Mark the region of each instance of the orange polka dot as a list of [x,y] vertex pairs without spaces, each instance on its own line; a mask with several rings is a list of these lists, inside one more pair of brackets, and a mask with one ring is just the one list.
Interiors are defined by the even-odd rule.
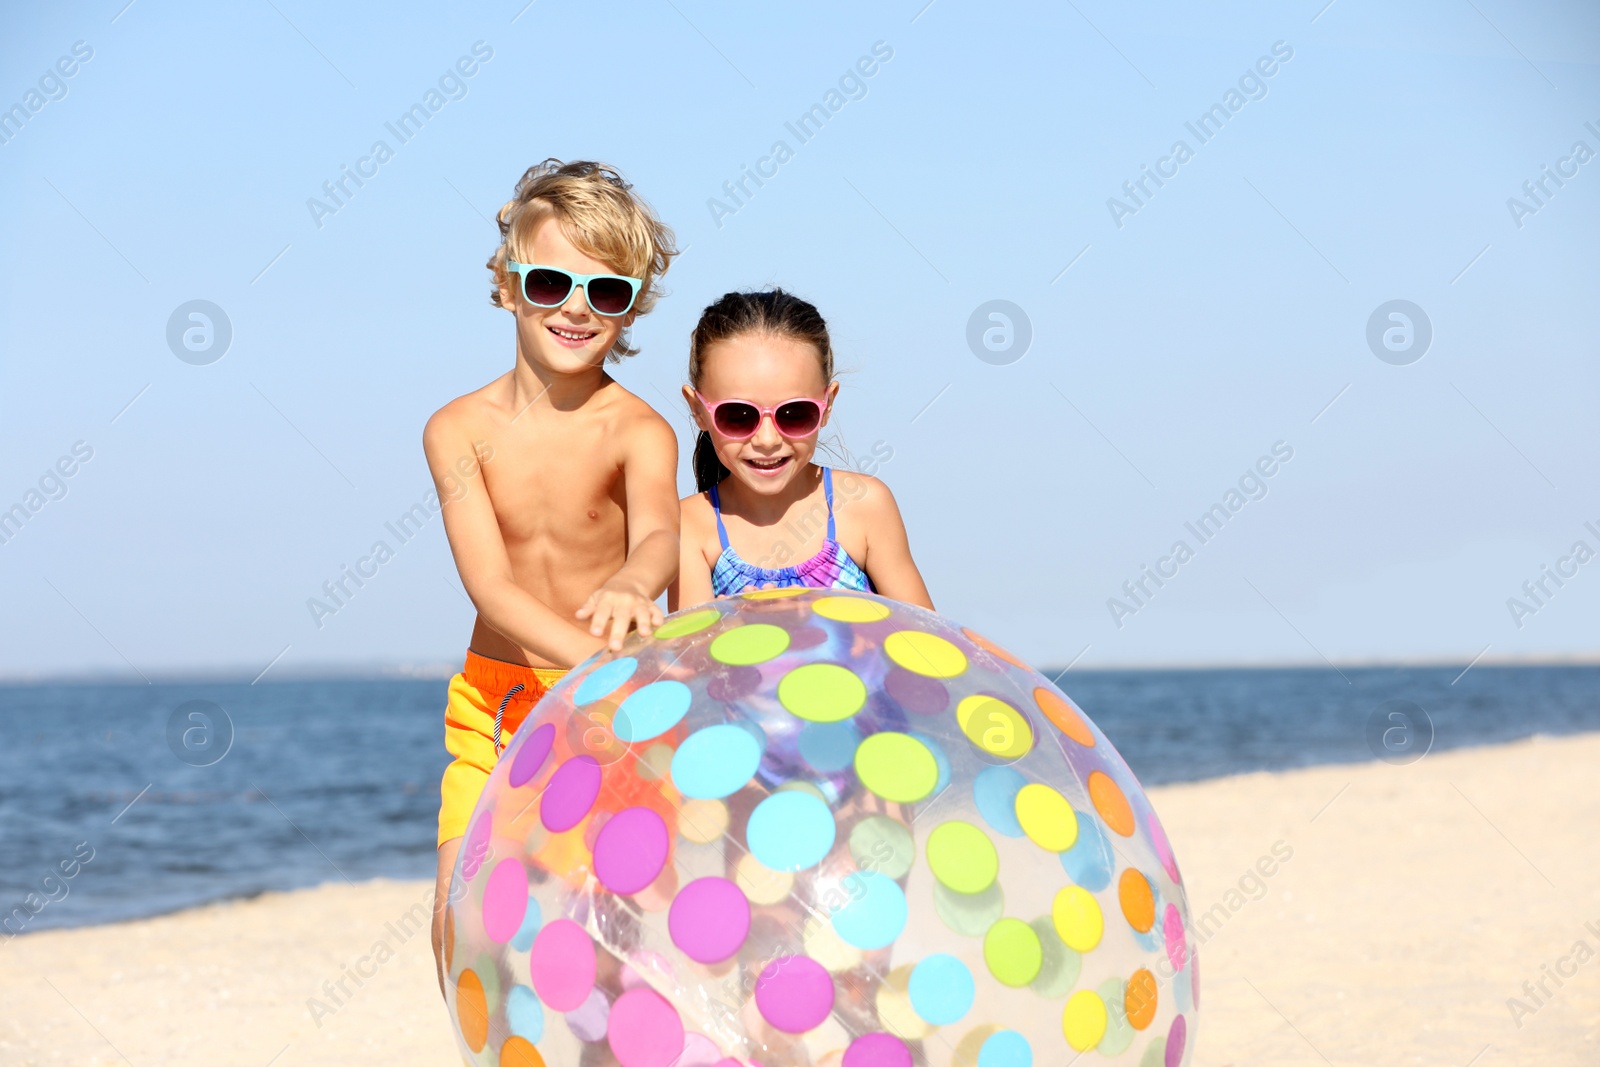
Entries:
[[1124,916],[1133,928],[1140,933],[1147,933],[1154,924],[1155,908],[1153,895],[1149,882],[1141,872],[1131,868],[1123,871],[1119,881],[1119,899]]
[[1094,747],[1096,742],[1092,731],[1082,715],[1072,705],[1057,694],[1043,687],[1034,689],[1034,698],[1040,709],[1053,724],[1075,742],[1086,747]]
[[1107,826],[1121,836],[1131,837],[1135,829],[1134,817],[1130,806],[1122,791],[1112,779],[1102,771],[1097,770],[1090,773],[1088,784],[1090,796],[1095,808]]
[[962,628],[961,632],[978,647],[1004,661],[1019,668],[1028,669],[1027,665],[1003,648],[997,645],[970,629]]
[[506,1039],[500,1050],[499,1067],[545,1067],[545,1061],[534,1045],[519,1035],[512,1035]]
[[1156,1014],[1158,995],[1156,979],[1149,970],[1141,968],[1135,972],[1128,982],[1125,993],[1125,1011],[1129,1022],[1136,1030],[1144,1030],[1150,1025]]
[[447,905],[444,923],[443,945],[444,949],[445,969],[447,973],[451,970],[453,963],[454,935],[454,926],[453,909]]
[[466,969],[458,979],[456,994],[456,1009],[459,1031],[471,1050],[476,1053],[483,1049],[487,1041],[489,1020],[486,999],[481,979],[472,969]]

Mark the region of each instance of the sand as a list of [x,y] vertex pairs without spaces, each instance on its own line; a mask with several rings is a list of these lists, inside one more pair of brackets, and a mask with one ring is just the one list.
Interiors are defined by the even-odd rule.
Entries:
[[[1192,908],[1204,932],[1197,1065],[1437,1065],[1453,1067],[1600,1065],[1600,853],[1593,836],[1600,819],[1600,734],[1437,753],[1404,768],[1378,763],[1251,775],[1151,790],[1184,872]],[[24,935],[0,946],[0,1064],[291,1067],[328,1064],[451,1067],[461,1062],[436,984],[425,916],[429,882],[376,881],[264,896],[136,922]],[[383,939],[394,953],[333,1013],[315,1018],[312,997],[333,1004],[324,988]],[[408,912],[423,920],[408,933]]]

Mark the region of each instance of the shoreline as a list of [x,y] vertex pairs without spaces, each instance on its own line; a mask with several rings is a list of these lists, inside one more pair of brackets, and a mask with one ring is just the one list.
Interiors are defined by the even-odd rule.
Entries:
[[[1600,950],[1600,879],[1594,875],[1590,827],[1600,823],[1600,794],[1590,782],[1600,751],[1598,732],[1434,752],[1408,767],[1371,762],[1257,772],[1150,788],[1184,874],[1203,972],[1195,1065],[1369,1063],[1578,1065],[1600,1060],[1600,962],[1588,958],[1557,986],[1548,975],[1572,968],[1577,941]],[[36,1064],[121,1062],[296,1067],[332,1061],[394,1065],[455,1063],[459,1058],[438,989],[425,921],[432,880],[373,879],[217,901],[155,917],[27,933],[0,944],[0,996],[11,1009],[0,1023],[0,1063]]]

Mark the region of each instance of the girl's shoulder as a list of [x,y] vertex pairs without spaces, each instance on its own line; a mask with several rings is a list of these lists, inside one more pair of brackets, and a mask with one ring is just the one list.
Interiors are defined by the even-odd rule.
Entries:
[[864,519],[897,511],[892,493],[886,483],[871,475],[845,468],[834,468],[832,476],[835,505],[859,505],[858,514]]

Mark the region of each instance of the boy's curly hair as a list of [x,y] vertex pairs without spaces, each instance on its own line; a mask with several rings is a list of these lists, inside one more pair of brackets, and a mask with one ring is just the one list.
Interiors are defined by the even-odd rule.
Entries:
[[[611,166],[591,161],[562,162],[552,157],[528,169],[516,185],[513,198],[500,209],[496,218],[502,241],[486,263],[495,280],[490,300],[496,307],[504,307],[499,288],[507,282],[507,258],[526,263],[535,230],[545,219],[554,216],[572,245],[622,274],[643,279],[633,310],[638,314],[649,313],[659,296],[657,283],[677,254],[672,230],[657,218],[652,209]],[[637,353],[625,330],[605,359],[610,364]]]

